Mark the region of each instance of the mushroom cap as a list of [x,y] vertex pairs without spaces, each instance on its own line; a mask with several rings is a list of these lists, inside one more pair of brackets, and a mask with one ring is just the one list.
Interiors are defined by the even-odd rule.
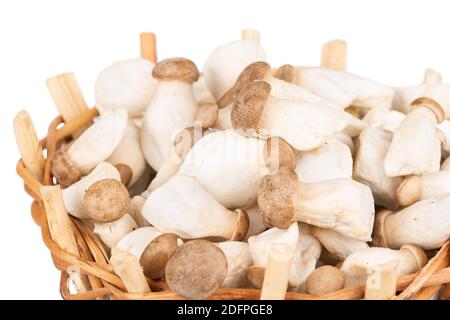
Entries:
[[[266,140],[264,148],[264,153],[266,165],[268,168],[275,169],[282,167],[289,167],[295,170],[297,163],[297,159],[295,151],[284,139],[277,137],[271,137]],[[271,166],[275,166],[274,168]]]
[[422,248],[416,245],[412,244],[406,244],[408,245],[404,245],[399,249],[402,250],[407,250],[415,257],[418,267],[418,269],[420,269],[426,265],[428,260],[428,258],[426,254]]
[[346,277],[345,273],[341,270],[332,266],[326,265],[316,269],[311,273],[306,281],[306,292],[310,294],[319,296],[328,293],[336,291],[344,288],[346,281]]
[[295,67],[290,64],[284,64],[277,69],[274,75],[275,78],[291,83],[295,83],[296,72]]
[[254,81],[245,85],[236,95],[231,114],[231,121],[234,129],[242,129],[246,130],[251,129],[258,129],[259,122],[266,103],[270,95],[271,85],[264,81]]
[[128,206],[130,202],[130,198],[127,188],[120,182],[113,179],[102,179],[92,184],[87,190],[83,200],[83,207],[87,215],[96,221],[101,222],[110,222],[118,219],[127,213]]
[[399,186],[396,191],[396,198],[398,202],[401,206],[408,206],[420,200],[421,179],[420,176],[412,175],[405,178]]
[[55,154],[52,163],[52,173],[55,177],[60,185],[64,187],[67,187],[80,180],[81,176],[80,172],[70,160],[67,154],[64,150],[58,150]]
[[378,247],[388,247],[387,241],[385,235],[384,224],[385,220],[389,215],[393,214],[393,211],[389,210],[381,210],[376,213],[374,223],[372,237],[372,242],[373,246]]
[[253,287],[257,289],[261,289],[263,284],[265,272],[265,267],[256,266],[252,266],[247,269],[247,271],[246,276],[248,281]]
[[148,277],[155,280],[163,278],[165,274],[165,267],[170,257],[174,253],[178,246],[177,242],[178,238],[175,234],[170,233],[166,233],[157,237],[150,242],[144,250],[141,256],[139,261],[143,269],[144,274]]
[[215,243],[205,240],[192,240],[181,245],[170,258],[166,265],[165,272],[166,281],[169,288],[178,294],[190,299],[205,299],[215,292],[223,282],[227,273],[227,260],[222,250]]
[[160,61],[156,64],[151,75],[155,78],[161,80],[178,80],[190,83],[197,81],[199,77],[199,71],[195,63],[188,59],[184,58],[171,58]]
[[195,112],[194,117],[194,121],[195,125],[199,125],[203,128],[209,128],[213,126],[215,124],[218,117],[218,113],[219,109],[217,104],[215,103],[201,103],[203,104],[199,104],[197,109]]
[[237,209],[233,211],[238,214],[238,217],[235,230],[234,231],[230,240],[235,241],[240,241],[244,239],[248,231],[250,223],[248,215],[246,211],[242,209]]
[[133,177],[133,172],[131,168],[128,165],[120,163],[115,165],[116,169],[118,170],[120,175],[121,181],[124,185],[128,187]]
[[299,180],[293,169],[288,167],[281,167],[276,174],[268,175],[264,177],[259,188],[257,200],[266,226],[272,226],[284,229],[289,227],[294,217],[294,209],[293,202],[299,187]]
[[428,97],[420,97],[411,102],[411,106],[412,108],[421,107],[425,107],[431,110],[435,115],[438,123],[440,123],[444,121],[445,117],[445,113],[443,109],[439,103],[432,99]]

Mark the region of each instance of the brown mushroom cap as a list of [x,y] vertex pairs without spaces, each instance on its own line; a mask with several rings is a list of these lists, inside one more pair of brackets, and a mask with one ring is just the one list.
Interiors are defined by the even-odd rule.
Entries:
[[310,294],[318,296],[339,290],[343,289],[345,285],[346,279],[345,273],[341,270],[333,266],[325,265],[314,270],[309,276],[306,281],[306,292]]
[[406,244],[408,245],[404,245],[399,249],[402,250],[407,250],[415,257],[419,270],[427,264],[428,258],[426,254],[423,249],[416,245],[412,244]]
[[267,167],[273,169],[277,169],[281,167],[289,167],[295,169],[297,161],[296,156],[295,150],[283,139],[278,137],[271,137],[265,141],[264,151],[265,161]]
[[208,297],[216,291],[224,281],[227,271],[227,260],[222,250],[215,243],[205,240],[195,240],[189,241],[180,246],[170,258],[166,265],[165,274],[167,284],[171,290],[189,299],[204,299]]
[[118,163],[120,164],[115,165],[116,168],[119,172],[121,178],[121,182],[127,187],[128,187],[132,179],[133,175],[132,169],[128,166],[129,165]]
[[121,182],[114,179],[102,179],[92,184],[87,190],[83,200],[83,208],[87,215],[98,222],[111,222],[120,218],[126,214],[128,206],[130,202],[130,197],[127,189]]
[[254,81],[245,85],[236,95],[235,101],[234,101],[231,114],[231,121],[234,129],[241,129],[245,130],[252,129],[258,129],[261,116],[263,112],[266,103],[270,95],[271,85],[264,81]]
[[276,71],[274,75],[275,78],[291,83],[294,83],[296,75],[296,72],[295,67],[289,64],[285,64],[285,65],[280,66]]
[[411,102],[411,106],[412,108],[421,107],[425,107],[431,110],[435,115],[438,123],[440,123],[444,121],[445,117],[445,113],[443,109],[438,102],[428,97],[420,97]]
[[144,250],[140,258],[140,263],[143,268],[144,274],[148,277],[155,280],[163,278],[165,274],[165,267],[169,259],[178,247],[177,243],[178,237],[174,234],[170,233],[162,234],[151,241]]
[[420,200],[421,177],[414,175],[405,178],[399,186],[396,191],[396,198],[401,206],[408,206]]
[[293,169],[288,167],[281,167],[276,174],[264,176],[258,191],[257,201],[263,217],[264,224],[269,227],[272,226],[285,229],[288,228],[292,221],[294,216],[294,210],[293,201],[299,188],[299,181],[297,176]]
[[372,245],[376,247],[388,247],[387,241],[385,237],[384,223],[386,218],[387,217],[392,214],[393,214],[393,211],[389,210],[382,210],[377,212],[376,211],[373,230],[372,235]]
[[199,125],[203,128],[210,128],[216,123],[218,116],[218,111],[219,109],[216,103],[203,103],[198,106],[198,107],[195,112],[194,117],[194,121],[195,125]]
[[67,155],[65,151],[59,149],[55,154],[52,163],[52,173],[62,187],[67,187],[78,181],[81,177],[81,173],[70,160]]
[[230,240],[235,241],[240,241],[244,239],[248,231],[250,223],[248,215],[246,211],[242,209],[236,209],[234,212],[238,214],[238,218],[235,230],[234,231]]
[[250,284],[252,286],[257,289],[261,289],[263,284],[265,272],[265,268],[264,267],[256,266],[252,266],[247,269],[246,276],[247,280]]
[[190,83],[197,81],[199,77],[199,72],[197,67],[194,62],[188,59],[184,58],[171,58],[160,61],[156,64],[152,72],[153,77],[159,80],[178,80]]

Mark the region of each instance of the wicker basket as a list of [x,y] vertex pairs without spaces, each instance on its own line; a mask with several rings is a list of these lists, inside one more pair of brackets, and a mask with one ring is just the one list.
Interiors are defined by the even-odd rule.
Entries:
[[[47,137],[39,141],[35,139],[39,155],[43,162],[43,172],[37,172],[25,166],[25,161],[19,160],[17,166],[17,172],[24,182],[25,190],[33,199],[31,210],[34,221],[41,227],[42,239],[50,251],[56,268],[61,271],[60,292],[63,298],[69,300],[92,299],[140,299],[145,300],[184,299],[170,290],[164,281],[153,281],[148,279],[152,292],[143,294],[132,294],[127,292],[121,279],[114,272],[99,238],[77,218],[70,217],[70,225],[78,247],[79,256],[64,250],[52,239],[47,216],[40,193],[40,186],[45,185],[53,185],[54,181],[51,171],[52,159],[61,141],[67,141],[71,139],[74,133],[78,132],[90,124],[98,112],[96,108],[85,108],[69,121],[64,121],[63,116],[59,116],[51,122],[48,131]],[[397,282],[398,299],[430,299],[438,296],[442,299],[450,299],[450,292],[449,241],[441,247],[439,251],[430,254],[431,258],[426,266],[419,273],[398,277]],[[360,299],[364,297],[365,286],[356,286],[318,297],[296,292],[287,292],[285,298],[291,300],[330,299]],[[251,289],[230,289],[220,288],[209,299],[259,299],[261,290]],[[67,271],[68,266],[76,266],[81,272],[82,278],[88,285],[89,290],[85,292],[71,293],[68,286],[69,275]],[[150,33],[141,34],[141,56],[155,62],[156,56],[155,36]],[[19,146],[21,137],[16,134]],[[35,134],[34,129],[28,134]],[[46,149],[46,158],[43,156]]]

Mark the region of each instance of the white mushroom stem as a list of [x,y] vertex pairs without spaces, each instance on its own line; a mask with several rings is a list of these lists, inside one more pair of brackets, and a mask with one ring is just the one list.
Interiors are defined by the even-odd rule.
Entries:
[[20,111],[14,119],[14,132],[21,157],[25,166],[36,179],[42,181],[45,164],[42,147],[40,146],[38,137],[31,119],[29,115],[26,111]]
[[370,241],[374,217],[374,201],[370,188],[358,182],[348,179],[340,179],[330,180],[318,183],[301,183],[294,171],[287,168],[281,168],[277,174],[265,177],[258,192],[258,204],[263,214],[266,223],[283,228],[289,226],[292,221],[299,221],[320,227],[333,229],[345,236],[362,241]]
[[137,224],[131,216],[126,214],[117,220],[111,222],[105,223],[94,222],[94,233],[99,235],[101,239],[109,248],[113,248],[123,237],[132,231],[137,228]]
[[227,260],[227,274],[221,286],[221,287],[226,288],[245,288],[249,287],[246,277],[246,271],[253,263],[252,257],[249,249],[249,245],[245,242],[233,241],[227,241],[218,243],[219,248],[223,251]]
[[353,162],[352,155],[349,147],[343,143],[336,139],[332,139],[321,146],[313,150],[305,152],[300,152],[297,161],[296,172],[300,181],[308,183],[319,182],[341,178],[352,178]]
[[142,215],[142,208],[144,204],[146,199],[142,196],[136,195],[131,199],[130,204],[128,208],[128,213],[135,221],[138,227],[146,227],[151,225],[147,222],[147,221]]
[[366,283],[365,293],[364,298],[367,300],[383,300],[390,299],[395,296],[396,292],[397,279],[398,275],[398,261],[392,261],[387,263],[368,270],[368,275]]
[[155,238],[162,234],[156,228],[152,227],[141,227],[129,233],[120,240],[117,244],[117,248],[123,251],[128,252],[132,254],[139,260],[147,245]]
[[87,111],[88,107],[83,96],[81,89],[73,73],[67,73],[65,74],[61,74],[47,79],[47,86],[58,109],[63,119],[67,123],[73,121]]
[[401,206],[408,206],[418,201],[424,200],[426,199],[439,197],[450,193],[450,171],[439,171],[433,173],[417,176],[413,175],[406,178],[398,188],[396,194],[397,199]]
[[263,285],[261,291],[261,300],[284,300],[288,284],[288,278],[293,251],[291,247],[285,244],[275,243],[270,246],[267,266],[265,272]]
[[170,159],[165,160],[159,169],[155,177],[151,182],[146,190],[142,195],[145,198],[147,198],[151,192],[152,192],[164,184],[168,181],[179,171],[180,165],[177,161],[173,160],[173,157],[168,158]]
[[99,164],[110,156],[122,140],[125,130],[127,122],[127,115],[125,111],[121,109],[119,110],[105,112],[95,120],[95,122],[78,137],[70,146],[67,151],[67,155],[71,161],[82,174],[87,174]]
[[425,253],[419,247],[412,245],[405,245],[399,250],[395,250],[384,248],[373,247],[358,251],[347,257],[342,266],[341,269],[347,276],[346,287],[351,287],[357,285],[361,285],[366,283],[368,274],[368,270],[372,270],[383,265],[394,261],[398,263],[398,275],[400,276],[415,273],[426,264],[427,258]]
[[312,235],[316,237],[327,250],[341,260],[345,260],[347,257],[355,252],[365,249],[369,247],[367,242],[362,241],[346,237],[340,234],[333,230],[311,226],[310,230]]
[[210,194],[199,184],[196,178],[180,174],[176,174],[166,183],[151,193],[143,206],[142,213],[149,223],[150,223],[162,232],[169,233],[174,233],[184,239],[192,239],[206,237],[219,237],[234,240],[240,240],[244,238],[248,230],[248,218],[246,213],[239,210],[235,212],[228,210],[224,207]]
[[112,153],[106,160],[108,162],[114,165],[125,165],[131,173],[131,179],[126,187],[132,187],[139,179],[145,170],[146,166],[146,162],[141,149],[140,138],[140,130],[132,121],[128,120],[123,135],[122,139]]
[[341,40],[331,40],[323,45],[322,48],[321,64],[320,65],[322,68],[326,68],[334,70],[342,71],[346,71],[347,59],[347,45],[345,41]]
[[363,109],[370,109],[382,105],[390,110],[394,94],[394,90],[388,87],[375,82],[371,80],[348,73],[329,69],[313,67],[297,67],[296,84],[304,87],[324,99],[344,109],[351,105]]
[[96,105],[102,109],[112,110],[121,108],[126,109],[130,118],[139,117],[143,115],[153,96],[158,82],[152,76],[152,72],[154,67],[154,63],[144,58],[135,58],[116,62],[101,71],[96,80],[95,85],[95,93]]
[[371,126],[376,127],[380,127],[386,130],[391,132],[395,132],[398,127],[405,117],[405,114],[395,110],[390,110],[384,107],[376,107],[367,112],[363,119],[367,123]]
[[122,280],[126,288],[129,293],[145,293],[151,291],[143,272],[142,267],[140,266],[138,258],[131,254],[114,247],[112,250],[112,256],[110,262],[113,267],[114,271]]
[[100,162],[94,170],[88,175],[84,177],[80,180],[68,187],[62,190],[64,201],[65,207],[69,213],[73,216],[84,219],[90,218],[84,211],[83,206],[83,198],[87,189],[91,185],[97,181],[104,179],[114,179],[120,181],[120,175],[117,169],[112,165],[108,163],[104,162]]
[[207,191],[221,204],[227,208],[234,208],[247,207],[256,201],[258,187],[264,174],[266,173],[266,166],[264,158],[264,141],[255,138],[245,137],[232,130],[225,130],[211,133],[204,137],[194,145],[187,155],[179,170],[179,174],[189,175],[196,178],[199,184]]
[[376,227],[374,231],[374,243],[379,246],[384,246],[396,249],[401,247],[402,245],[411,243],[416,244],[426,250],[432,249],[436,249],[443,245],[450,237],[450,216],[448,213],[450,210],[450,195],[447,194],[438,198],[432,198],[420,201],[393,214],[391,211],[382,211],[376,214]]
[[356,155],[353,171],[353,178],[358,181],[370,187],[374,197],[375,203],[381,206],[391,209],[397,209],[399,205],[395,195],[399,186],[402,181],[402,177],[388,177],[385,172],[384,167],[384,160],[392,139],[392,133],[379,127],[368,127],[359,135],[358,148]]
[[423,98],[413,102],[415,106],[408,114],[399,126],[395,132],[384,161],[384,166],[387,176],[391,177],[415,174],[419,175],[439,171],[441,155],[441,141],[439,136],[436,132],[436,125],[443,120],[443,115],[442,108],[435,102],[427,98]]
[[[77,256],[81,256],[78,247],[72,228],[72,223],[68,214],[65,208],[60,186],[42,186],[40,189],[43,202],[46,211],[46,215],[48,222],[49,230],[52,238],[58,245],[62,249]],[[78,292],[85,292],[87,289],[80,278],[80,274],[72,274],[71,276]]]

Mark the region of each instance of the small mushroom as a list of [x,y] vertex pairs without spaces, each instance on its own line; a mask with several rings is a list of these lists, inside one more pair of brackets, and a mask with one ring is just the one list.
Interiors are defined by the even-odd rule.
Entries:
[[439,197],[450,193],[450,171],[439,171],[433,173],[425,174],[420,176],[414,175],[408,176],[397,189],[396,194],[397,199],[400,205],[405,207],[422,200]]
[[121,174],[122,182],[128,187],[133,186],[143,174],[146,168],[146,162],[141,149],[140,138],[140,129],[130,120],[128,120],[122,139],[113,152],[106,160],[108,162],[116,166]]
[[293,147],[300,151],[306,151],[311,150],[321,145],[328,140],[337,132],[343,129],[349,124],[351,116],[345,112],[327,103],[320,102],[316,103],[300,100],[281,99],[271,94],[271,85],[264,81],[255,81],[249,83],[242,88],[236,96],[231,116],[233,127],[241,130],[260,133],[271,136],[277,136],[283,139]]
[[398,208],[399,204],[395,195],[397,189],[402,181],[402,177],[388,177],[385,172],[384,165],[384,160],[392,140],[392,133],[379,127],[373,127],[371,126],[363,130],[358,139],[358,148],[355,159],[353,171],[353,178],[358,181],[370,187],[374,196],[375,204],[394,210]]
[[333,266],[325,265],[314,270],[309,276],[306,282],[306,292],[309,294],[319,296],[340,290],[345,287],[346,277],[345,273],[339,269]]
[[373,245],[399,249],[402,245],[411,243],[419,246],[426,250],[439,248],[450,238],[450,217],[448,213],[450,209],[450,195],[448,194],[437,198],[432,198],[420,201],[393,214],[393,212],[388,210],[384,210],[377,212],[375,222],[373,236]]
[[152,227],[141,227],[129,233],[122,238],[117,244],[117,248],[123,251],[129,252],[135,256],[139,259],[147,246],[150,242],[161,234],[156,228]]
[[197,109],[194,115],[194,124],[195,126],[199,126],[205,129],[213,127],[217,120],[218,116],[218,107],[216,103],[202,103],[200,104],[199,104]]
[[301,182],[310,183],[320,182],[328,180],[343,178],[352,178],[353,162],[352,155],[349,147],[345,144],[336,139],[332,139],[312,151],[300,152],[298,158],[295,170]]
[[383,106],[391,110],[392,101],[394,96],[394,90],[388,87],[368,79],[351,74],[346,72],[316,67],[297,67],[296,80],[297,84],[307,89],[316,95],[344,109],[350,106],[356,107],[365,110],[378,106]]
[[121,182],[114,179],[102,179],[90,185],[85,194],[83,200],[83,208],[85,213],[94,220],[100,222],[111,222],[120,218],[127,213],[128,206],[130,202],[130,196],[125,186]]
[[226,288],[247,288],[249,285],[246,276],[247,269],[253,264],[253,262],[248,243],[236,241],[225,241],[217,244],[219,248],[223,251],[227,260],[227,273],[221,287]]
[[121,239],[131,232],[137,228],[137,224],[131,216],[126,214],[120,218],[114,221],[101,223],[102,222],[94,222],[94,233],[98,235],[105,245],[111,248],[115,247]]
[[369,246],[366,242],[359,240],[353,239],[345,236],[331,229],[328,229],[312,226],[310,228],[310,233],[317,238],[327,251],[334,255],[341,260],[345,260],[351,254],[360,250],[368,248]]
[[104,109],[113,109],[122,108],[126,109],[130,117],[135,117],[142,116],[150,102],[156,90],[157,82],[152,76],[154,64],[148,60],[140,58],[119,61],[109,66],[100,73],[95,84],[95,93],[96,105]]
[[207,237],[218,237],[233,240],[240,240],[244,238],[248,230],[249,222],[247,214],[244,210],[238,209],[233,212],[224,207],[210,194],[199,184],[196,178],[189,176],[180,174],[176,174],[167,182],[152,192],[148,197],[142,209],[142,213],[149,223],[150,223],[162,232],[173,233],[184,239],[191,239]]
[[222,250],[212,242],[204,240],[193,240],[183,244],[172,255],[166,265],[165,272],[166,281],[169,288],[178,294],[189,299],[205,299],[215,292],[222,284],[227,274],[227,260]]
[[203,73],[206,85],[215,98],[219,100],[229,89],[233,87],[238,77],[244,68],[255,61],[263,61],[267,59],[264,51],[258,42],[254,41],[252,36],[252,39],[248,40],[245,39],[226,43],[216,48],[207,59],[203,67]]
[[424,251],[419,247],[415,245],[404,245],[398,250],[394,250],[386,248],[373,247],[358,251],[347,257],[342,266],[341,269],[346,275],[346,287],[365,284],[368,276],[368,270],[381,266],[392,261],[398,261],[398,275],[400,276],[415,273],[425,265],[427,261],[427,257]]
[[139,261],[143,269],[145,275],[150,278],[155,280],[163,278],[165,274],[165,268],[168,261],[171,256],[175,251],[178,247],[178,239],[176,235],[171,233],[162,234],[151,241],[144,250],[141,256]]
[[195,64],[190,60],[183,58],[171,58],[159,62],[153,70],[153,77],[159,80],[155,93],[145,113],[141,129],[141,145],[145,158],[152,168],[158,171],[163,163],[172,154],[173,136],[180,130],[194,125],[194,117],[197,107],[197,103],[194,98],[192,87],[192,83],[198,80],[199,72]]
[[91,217],[85,212],[83,205],[83,201],[85,194],[86,190],[93,184],[98,181],[105,179],[112,179],[120,181],[120,175],[117,169],[112,165],[106,162],[100,162],[89,174],[70,186],[62,190],[64,201],[65,206],[67,210],[71,215],[82,219],[86,219]]
[[[70,146],[66,152],[70,171],[70,165],[73,164],[82,175],[86,175],[102,161],[106,160],[114,151],[121,141],[125,131],[127,120],[127,116],[125,110],[121,110],[107,111],[103,112],[90,127],[85,130]],[[61,163],[57,163],[59,159],[53,160],[53,165],[59,165],[63,166],[66,162],[62,156]]]
[[265,176],[258,191],[258,204],[261,210],[266,224],[281,228],[286,228],[294,221],[299,221],[320,227],[333,229],[345,236],[355,239],[365,241],[371,240],[371,236],[374,217],[374,201],[370,188],[358,182],[348,179],[337,179],[316,183],[304,183],[300,182],[297,175],[292,169],[285,167],[279,169],[277,174]]

